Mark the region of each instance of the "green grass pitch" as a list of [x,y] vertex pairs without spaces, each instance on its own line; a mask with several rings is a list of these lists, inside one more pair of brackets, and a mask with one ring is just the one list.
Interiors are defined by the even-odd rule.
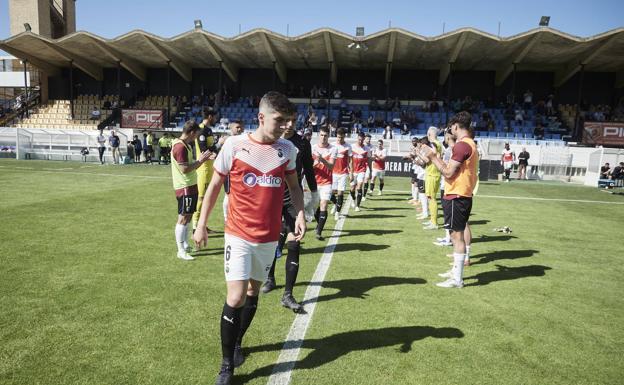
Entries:
[[[444,232],[423,230],[414,208],[406,203],[409,181],[405,178],[387,178],[385,195],[366,199],[362,213],[349,212],[292,377],[291,384],[621,384],[624,371],[624,303],[622,294],[624,210],[624,197],[584,187],[542,182],[482,183],[473,207],[472,266],[465,270],[465,289],[436,288],[437,274],[449,268],[448,248],[433,246],[432,241]],[[222,261],[222,233],[211,235],[208,248],[197,255],[197,261],[185,262],[175,258],[174,228],[176,208],[168,166],[102,166],[79,163],[0,160],[0,194],[2,206],[0,241],[0,384],[213,384],[220,363],[219,318],[225,294]],[[295,315],[279,305],[281,290],[261,296],[258,313],[243,343],[249,358],[235,373],[235,383],[266,384]],[[301,268],[294,296],[301,300],[327,242],[316,241],[310,232],[302,245]],[[222,231],[221,204],[217,205],[208,225]],[[492,228],[506,225],[514,229],[512,234],[493,233]],[[284,284],[283,258],[275,272],[279,284]],[[328,238],[335,222],[329,218],[324,235]],[[501,199],[496,196],[546,199]],[[564,200],[598,201],[610,204]]]

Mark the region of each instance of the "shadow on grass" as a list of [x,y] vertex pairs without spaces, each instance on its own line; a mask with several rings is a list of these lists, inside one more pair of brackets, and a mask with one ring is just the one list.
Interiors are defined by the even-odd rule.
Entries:
[[511,235],[506,235],[494,236],[482,235],[478,238],[476,238],[472,239],[472,243],[490,242],[501,241],[507,241],[512,239],[516,239],[518,237]]
[[[471,256],[471,265],[485,264],[491,262],[503,259],[507,259],[511,260],[530,257],[540,252],[537,250],[501,250],[488,253]],[[473,258],[481,258],[478,260],[472,263]]]
[[544,276],[546,271],[551,269],[549,266],[535,265],[513,268],[515,267],[508,267],[500,265],[494,265],[497,267],[497,271],[492,271],[480,273],[469,277],[465,277],[464,280],[476,279],[478,281],[464,285],[467,286],[478,286],[487,285],[493,282],[518,279],[529,277],[537,277]]
[[367,230],[342,230],[340,237],[352,236],[367,235],[384,236],[382,235],[395,234],[402,233],[404,230],[390,230],[372,229]]
[[250,373],[234,376],[234,383],[241,384],[260,377],[269,377],[273,372],[278,373],[289,371],[293,365],[297,369],[313,369],[334,361],[352,352],[363,351],[397,345],[397,350],[402,353],[408,353],[411,349],[414,342],[430,337],[443,339],[460,338],[464,337],[464,333],[457,328],[447,327],[438,328],[429,326],[407,326],[353,331],[335,334],[324,338],[288,341],[281,343],[263,345],[244,349],[245,353],[263,352],[296,349],[300,347],[313,350],[303,358],[294,362],[287,362],[276,365],[268,365],[257,369]]
[[486,224],[490,222],[490,220],[476,220],[472,221],[469,221],[469,224],[472,225],[481,225]]
[[[390,218],[403,218],[407,216],[405,215],[395,215],[375,214],[367,214],[359,215],[357,213],[353,214],[349,214],[348,218],[351,220],[352,219],[371,219]],[[375,211],[377,210],[375,209],[370,209]]]
[[[327,281],[320,283],[323,288],[337,289],[338,292],[317,297],[310,300],[302,302],[302,304],[309,304],[309,303],[326,301],[343,298],[350,298],[365,299],[370,295],[366,293],[375,288],[384,286],[411,285],[424,284],[428,281],[420,278],[409,278],[397,277],[380,276],[354,279],[348,279],[332,281]],[[303,282],[296,284],[301,286],[314,285],[319,285],[318,282]]]
[[[386,249],[390,247],[389,245],[378,245],[366,243],[340,243],[335,246],[334,253],[338,252],[353,251],[355,250],[360,251],[373,251]],[[302,248],[299,254],[308,254],[317,253],[322,254],[325,250],[326,246],[320,246],[322,247],[310,248]]]
[[376,211],[374,212],[381,211],[400,210],[410,210],[413,208],[407,207],[409,206],[399,207],[377,207],[373,208],[365,207],[363,204],[362,209],[368,209]]

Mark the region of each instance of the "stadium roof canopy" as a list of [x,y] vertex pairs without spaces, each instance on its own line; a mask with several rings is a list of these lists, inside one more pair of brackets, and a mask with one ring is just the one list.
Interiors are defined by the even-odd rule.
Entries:
[[[50,39],[28,32],[21,33],[0,42],[0,48],[52,74],[70,66],[70,62],[97,80],[103,80],[103,68],[117,67],[118,63],[142,81],[146,79],[146,69],[167,67],[167,63],[187,81],[192,81],[191,68],[219,68],[220,62],[229,77],[236,81],[239,68],[274,68],[282,81],[286,83],[287,69],[328,69],[331,61],[334,81],[337,69],[385,69],[387,81],[392,69],[439,70],[440,84],[445,82],[452,64],[453,70],[472,71],[487,70],[496,72],[496,84],[500,85],[513,70],[514,62],[522,71],[542,71],[555,72],[555,86],[561,85],[581,69],[581,64],[588,71],[617,73],[616,87],[624,86],[624,27],[582,39],[548,27],[541,27],[516,35],[502,38],[471,28],[464,28],[434,37],[425,37],[399,28],[391,28],[363,37],[357,37],[325,27],[296,37],[289,37],[264,29],[256,29],[231,38],[225,38],[200,29],[195,29],[171,38],[163,38],[138,29],[113,39],[106,39],[88,32],[79,31],[56,40]],[[364,43],[365,49],[347,48],[353,42]]]

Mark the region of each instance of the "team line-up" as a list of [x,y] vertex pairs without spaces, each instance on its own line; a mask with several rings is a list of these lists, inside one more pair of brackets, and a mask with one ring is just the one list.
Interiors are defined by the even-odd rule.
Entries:
[[[386,150],[381,139],[373,149],[370,136],[360,133],[353,145],[345,142],[345,131],[338,129],[336,143],[330,143],[328,130],[321,127],[316,144],[294,132],[296,109],[286,96],[276,92],[267,92],[260,101],[257,130],[245,135],[240,123],[230,123],[231,136],[215,141],[211,127],[215,122],[215,112],[205,111],[202,123],[186,122],[180,138],[172,140],[171,165],[173,184],[178,203],[178,217],[175,229],[178,259],[194,260],[188,240],[190,228],[196,250],[206,245],[209,231],[207,224],[222,188],[226,193],[223,201],[224,229],[224,269],[227,291],[220,320],[221,345],[223,357],[216,384],[231,384],[235,367],[242,365],[246,358],[242,346],[243,337],[251,324],[257,309],[259,292],[267,293],[275,289],[275,265],[285,245],[287,249],[285,265],[286,274],[282,305],[296,312],[304,311],[303,306],[294,299],[292,292],[299,269],[300,244],[306,232],[306,223],[302,182],[309,188],[316,221],[315,238],[322,240],[330,202],[334,203],[329,214],[340,220],[348,186],[353,209],[358,213],[367,193],[375,191],[375,182],[379,180],[378,196],[383,194]],[[413,147],[408,157],[414,164],[411,202],[421,206],[425,229],[438,229],[436,196],[442,186],[444,190],[442,202],[446,237],[437,239],[436,244],[453,246],[453,264],[450,270],[439,275],[447,280],[436,285],[443,288],[461,288],[464,264],[468,266],[471,236],[468,220],[471,212],[473,191],[477,185],[478,154],[471,130],[471,113],[460,112],[451,118],[444,132],[446,151],[437,139],[438,130],[432,127],[425,138],[412,140]]]

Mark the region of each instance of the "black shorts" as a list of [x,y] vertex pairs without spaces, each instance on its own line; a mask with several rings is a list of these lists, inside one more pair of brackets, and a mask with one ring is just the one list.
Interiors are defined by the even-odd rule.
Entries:
[[196,210],[197,205],[198,201],[198,195],[196,192],[195,194],[185,195],[177,197],[178,205],[178,215],[189,215],[193,214]]
[[282,226],[286,233],[295,233],[295,223],[297,214],[293,205],[291,204],[286,204],[283,206],[282,215],[283,220],[282,222]]
[[442,204],[444,215],[444,228],[454,231],[464,231],[470,215],[472,206],[472,198],[460,197],[451,200],[443,199]]
[[417,176],[415,175],[417,174],[412,174],[411,179],[411,183],[416,183],[418,180]]
[[422,179],[417,179],[417,184],[418,192],[424,194],[425,192],[425,181]]
[[145,150],[145,154],[152,154],[154,153],[153,146],[151,145],[147,145]]

